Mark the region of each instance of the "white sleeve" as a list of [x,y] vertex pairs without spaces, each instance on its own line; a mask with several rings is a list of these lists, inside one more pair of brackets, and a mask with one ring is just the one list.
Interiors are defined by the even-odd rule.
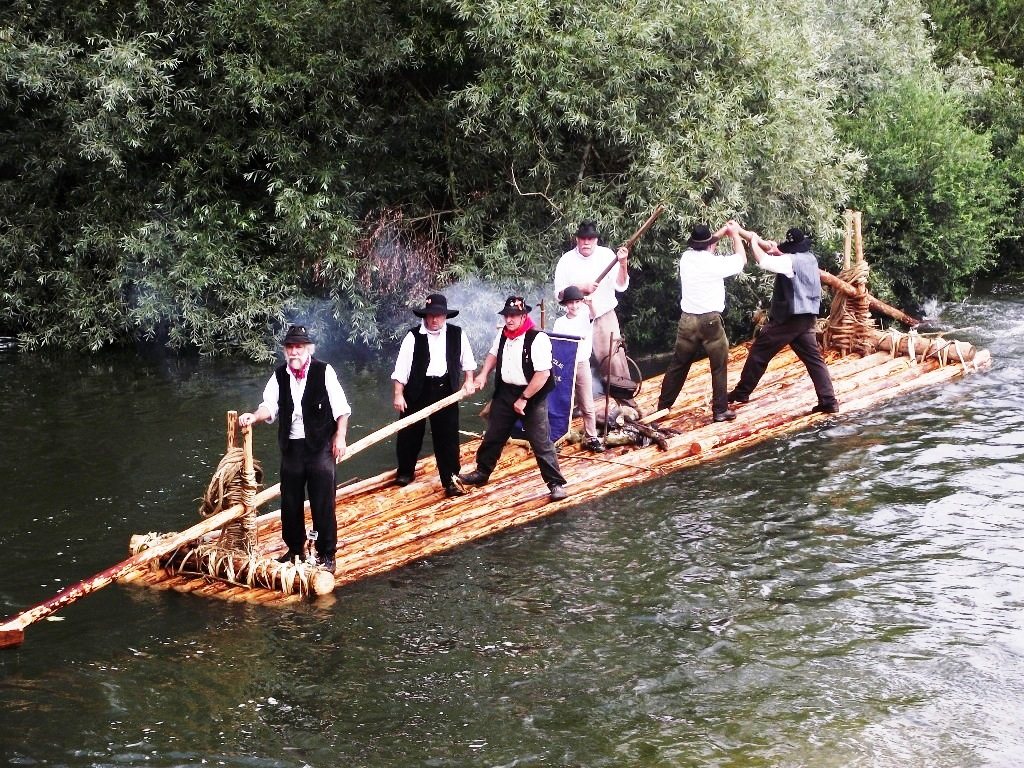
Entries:
[[342,416],[351,414],[351,408],[341,386],[336,373],[332,366],[328,363],[325,373],[325,382],[332,410],[332,415],[335,420]]
[[552,347],[550,338],[545,333],[541,332],[534,339],[531,349],[531,354],[535,371],[550,371],[552,367]]
[[266,409],[270,415],[266,423],[273,423],[277,418],[279,411],[279,400],[280,396],[276,373],[271,375],[270,379],[265,387],[263,394],[263,400],[260,405]]
[[471,372],[476,370],[477,364],[471,346],[468,335],[463,328],[461,336],[462,340],[461,347],[461,366],[463,372]]
[[758,263],[760,267],[768,271],[781,274],[791,278],[794,276],[793,265],[791,257],[787,254],[766,254],[763,255]]
[[410,331],[404,336],[396,361],[394,370],[391,375],[391,379],[399,382],[404,385],[407,384],[410,375],[414,348],[414,334]]

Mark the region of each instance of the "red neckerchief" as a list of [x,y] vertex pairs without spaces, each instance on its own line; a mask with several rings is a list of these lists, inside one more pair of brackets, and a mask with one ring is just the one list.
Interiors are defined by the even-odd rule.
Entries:
[[298,381],[302,381],[305,377],[308,371],[310,363],[310,358],[305,363],[302,368],[297,371],[289,367],[294,377]]
[[503,333],[506,339],[513,340],[524,334],[529,330],[535,327],[535,325],[532,319],[529,315],[526,315],[523,323],[516,331],[510,332],[507,327],[503,328]]

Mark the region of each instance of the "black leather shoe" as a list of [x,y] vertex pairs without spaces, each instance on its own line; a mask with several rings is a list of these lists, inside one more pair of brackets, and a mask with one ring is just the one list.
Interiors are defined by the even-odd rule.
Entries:
[[450,484],[444,487],[445,496],[449,498],[458,497],[466,495],[467,491],[463,488],[457,478],[453,478],[453,482]]
[[732,421],[736,419],[736,412],[727,409],[726,411],[715,413],[713,417],[714,422]]
[[403,487],[409,485],[413,481],[413,477],[410,475],[404,475],[400,474],[395,476],[394,483],[396,486]]
[[488,482],[489,476],[484,474],[478,470],[474,470],[468,473],[458,475],[459,480],[466,485],[475,486],[483,486]]
[[584,450],[595,453],[605,452],[605,447],[600,438],[594,437],[592,438],[587,438],[583,441],[582,446]]
[[304,561],[305,557],[303,553],[297,553],[293,551],[289,551],[275,559],[277,563],[293,563],[297,557],[299,562]]
[[549,496],[552,501],[560,500],[566,498],[568,495],[564,485],[552,484],[549,487]]
[[735,393],[735,389],[727,394],[728,402],[746,403],[749,402],[749,396],[739,396]]
[[820,403],[811,408],[811,413],[817,413],[834,414],[839,412],[839,408],[838,404],[826,405]]

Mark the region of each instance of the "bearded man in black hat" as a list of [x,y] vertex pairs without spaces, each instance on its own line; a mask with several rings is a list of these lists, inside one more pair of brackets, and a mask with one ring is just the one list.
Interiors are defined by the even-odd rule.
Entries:
[[[421,320],[420,325],[409,329],[403,339],[391,378],[393,382],[393,407],[402,416],[413,414],[462,389],[468,394],[474,392],[474,375],[476,364],[468,339],[459,326],[448,324],[447,320],[458,315],[459,311],[449,309],[444,294],[427,295],[425,307],[412,310]],[[459,405],[455,403],[429,416],[434,453],[442,485],[448,498],[465,494],[459,482]],[[425,421],[419,421],[399,431],[396,441],[397,467],[395,485],[404,486],[412,482],[425,431]]]
[[[673,356],[665,373],[658,402],[658,410],[671,408],[684,384],[691,366],[701,349],[708,355],[711,373],[713,421],[718,422],[735,420],[736,415],[728,406],[727,366],[729,347],[721,316],[725,306],[725,278],[741,273],[747,261],[736,221],[731,221],[714,233],[704,224],[697,225],[692,230],[687,249],[680,257],[678,271],[681,286],[680,313]],[[715,252],[717,242],[727,234],[732,238],[733,254],[719,256]]]
[[815,328],[821,301],[821,286],[818,262],[812,251],[812,241],[800,228],[790,228],[786,234],[786,240],[780,244],[761,239],[756,233],[741,229],[742,236],[749,239],[754,257],[760,267],[776,274],[769,312],[769,322],[754,341],[742,370],[739,382],[729,394],[729,402],[745,403],[765,372],[771,359],[788,344],[806,368],[813,384],[818,400],[811,412],[836,413],[839,409],[831,378],[816,337]]
[[332,366],[314,357],[315,344],[303,325],[291,325],[282,342],[286,362],[277,367],[264,389],[263,400],[255,412],[242,413],[237,421],[242,427],[279,420],[278,439],[281,452],[280,472],[282,536],[289,550],[277,560],[282,562],[303,561],[306,538],[304,503],[307,489],[312,516],[317,565],[331,572],[335,571],[335,554],[337,543],[337,525],[335,508],[336,464],[345,455],[347,426],[351,409]]
[[[610,363],[610,375],[629,381],[630,373],[624,348],[622,347],[620,326],[615,310],[618,303],[616,292],[624,292],[629,287],[628,259],[630,250],[621,246],[616,252],[598,244],[600,233],[596,221],[582,221],[575,234],[576,246],[562,255],[556,266],[554,284],[556,298],[561,301],[564,288],[574,284],[584,296],[594,318],[592,326],[593,352],[603,377]],[[596,281],[602,272],[616,260],[617,264],[600,282]]]
[[554,385],[551,339],[546,334],[535,327],[529,313],[532,309],[522,297],[510,296],[499,313],[504,317],[504,326],[496,338],[475,381],[478,390],[485,387],[490,370],[496,370],[494,394],[491,401],[488,424],[477,452],[475,470],[459,476],[464,484],[480,487],[487,483],[513,430],[516,420],[520,418],[544,481],[548,487],[551,500],[560,500],[568,495],[551,438],[546,397]]

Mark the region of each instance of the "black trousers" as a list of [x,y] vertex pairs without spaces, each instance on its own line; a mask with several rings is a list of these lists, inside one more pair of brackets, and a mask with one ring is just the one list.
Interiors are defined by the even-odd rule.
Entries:
[[[478,471],[488,476],[493,472],[505,445],[511,436],[515,422],[519,417],[513,406],[524,390],[523,386],[503,385],[491,403],[487,427],[476,456]],[[524,429],[534,454],[544,482],[549,485],[564,485],[566,481],[560,471],[554,447],[551,440],[546,397],[529,399],[523,418]]]
[[800,314],[781,322],[770,321],[755,340],[742,370],[740,379],[732,393],[737,400],[749,397],[766,370],[771,359],[788,344],[807,369],[820,405],[831,407],[837,404],[830,375],[821,353],[814,330],[816,316],[809,314]]
[[307,490],[311,509],[313,528],[317,533],[316,550],[321,557],[333,557],[337,546],[337,526],[335,506],[336,480],[335,472],[336,466],[330,440],[322,451],[312,452],[308,450],[304,439],[288,440],[281,459],[281,503],[282,537],[291,552],[304,552],[306,537],[304,514],[304,503]]
[[[460,469],[459,452],[459,406],[457,402],[428,417],[430,425],[435,458],[442,485],[448,486]],[[421,450],[427,422],[420,421],[399,431],[396,440],[397,474],[412,477]],[[449,378],[445,377],[428,377],[420,395],[415,401],[407,401],[407,409],[403,417],[420,411],[453,393]]]
[[702,350],[708,354],[712,381],[712,409],[715,414],[722,413],[727,410],[727,380],[728,340],[723,327],[720,312],[694,314],[683,312],[678,323],[673,357],[664,375],[657,408],[661,410],[671,407],[680,393],[692,364]]

